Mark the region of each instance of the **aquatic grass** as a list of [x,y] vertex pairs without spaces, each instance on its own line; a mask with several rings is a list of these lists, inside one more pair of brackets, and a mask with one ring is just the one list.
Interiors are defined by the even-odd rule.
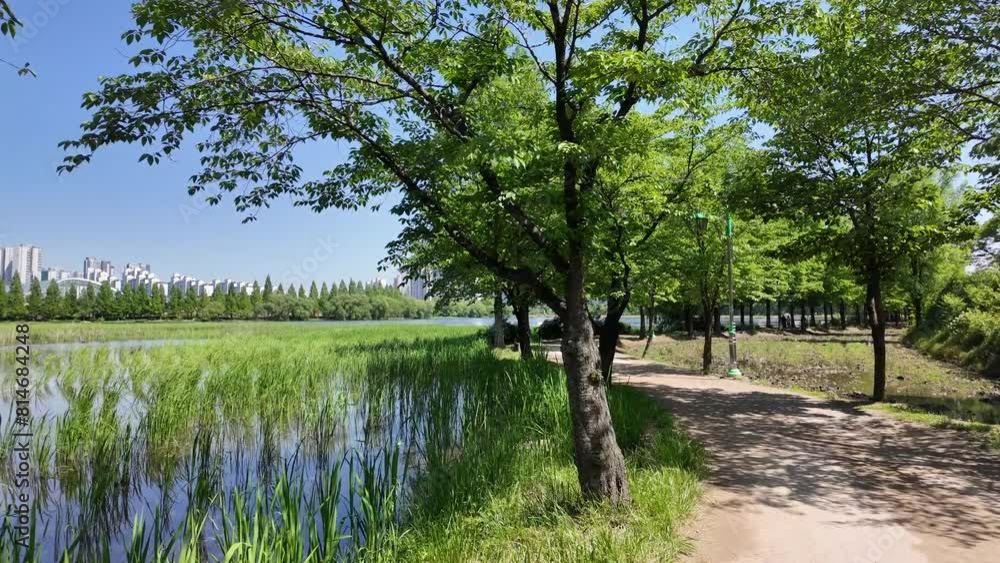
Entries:
[[[35,540],[50,559],[60,554],[69,561],[104,561],[107,557],[159,561],[329,561],[484,560],[510,553],[510,559],[581,560],[670,560],[684,548],[678,529],[696,503],[702,451],[674,429],[672,419],[647,397],[625,387],[612,389],[610,399],[620,442],[630,467],[636,504],[626,509],[591,503],[581,497],[576,479],[564,377],[560,367],[542,360],[521,361],[491,350],[474,330],[426,326],[416,334],[412,326],[335,327],[319,325],[253,323],[194,342],[164,342],[151,347],[122,347],[114,343],[44,352],[48,394],[38,400],[50,409],[42,420],[50,477],[54,487]],[[0,539],[0,560],[13,554],[10,543]],[[0,381],[8,381],[5,369],[0,365]]]

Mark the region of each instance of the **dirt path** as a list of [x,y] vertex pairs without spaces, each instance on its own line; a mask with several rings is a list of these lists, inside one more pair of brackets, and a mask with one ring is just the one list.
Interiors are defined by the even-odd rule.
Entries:
[[668,368],[661,364],[620,356],[616,363],[616,380],[642,389],[664,402],[678,417],[682,428],[705,445],[710,456],[711,472],[700,512],[690,531],[695,551],[689,563],[924,563],[1000,562],[1000,456],[971,446],[960,432],[904,423],[857,409],[851,405],[807,397],[739,381],[723,380]]

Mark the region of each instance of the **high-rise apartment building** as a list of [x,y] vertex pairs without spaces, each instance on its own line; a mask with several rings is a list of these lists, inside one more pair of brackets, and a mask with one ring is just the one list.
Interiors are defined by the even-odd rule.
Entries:
[[5,284],[11,283],[15,274],[19,276],[22,287],[27,288],[30,284],[32,279],[41,277],[41,249],[37,246],[21,244],[16,246],[0,248],[0,273]]

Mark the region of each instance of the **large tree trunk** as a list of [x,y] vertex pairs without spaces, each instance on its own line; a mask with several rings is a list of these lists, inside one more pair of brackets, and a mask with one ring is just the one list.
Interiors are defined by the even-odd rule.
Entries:
[[602,381],[600,361],[591,323],[586,307],[582,264],[578,261],[572,267],[567,280],[567,305],[563,320],[564,328],[561,349],[565,369],[579,483],[584,496],[618,503],[630,501],[630,495],[623,455],[617,443],[606,396],[606,387]]
[[714,308],[713,326],[715,332],[722,333],[723,331],[721,308],[719,305]]
[[756,326],[754,320],[754,305],[751,301],[749,308],[749,331],[756,331]]
[[[712,362],[712,348],[713,328],[711,319],[713,314],[713,308],[707,305],[703,307],[703,313],[705,320],[705,328],[703,350],[703,373],[707,375],[710,371]],[[717,307],[714,311],[718,311]]]
[[505,325],[505,320],[503,308],[503,299],[502,292],[498,289],[495,294],[494,301],[494,329],[493,348],[503,348],[505,345],[504,339]]
[[800,327],[804,332],[807,328],[807,309],[805,301],[800,302],[800,315],[801,313],[800,322]]
[[[607,312],[599,336],[599,352],[602,378],[606,385],[610,386],[612,378],[613,363],[620,335],[619,322],[628,305],[630,294],[626,289],[624,293],[612,292],[620,297],[612,296],[608,298]],[[613,282],[613,288],[618,289],[622,288],[620,280]]]
[[639,338],[645,338],[646,334],[646,309],[644,306],[640,306],[639,309],[640,317]]
[[520,353],[522,359],[529,359],[532,357],[531,342],[531,333],[529,307],[525,305],[514,303],[514,311],[516,319],[518,345]]
[[847,326],[846,309],[846,305],[843,299],[841,299],[839,308],[841,328],[842,330],[846,330]]
[[766,328],[770,329],[773,328],[771,318],[771,301],[769,298],[765,303],[766,322],[765,323]]
[[829,304],[824,301],[823,304],[823,312],[824,328],[829,329],[830,326],[829,309],[828,310]]
[[811,302],[809,306],[810,320],[810,326],[813,327],[817,326],[816,319],[815,305]]
[[913,301],[914,325],[917,329],[921,326],[923,314],[923,302],[922,298],[915,298]]
[[885,312],[882,300],[881,282],[878,265],[869,264],[866,270],[866,309],[871,330],[874,356],[874,382],[872,398],[876,401],[884,401],[886,396],[886,346],[885,337],[886,323]]
[[794,302],[793,300],[789,300],[789,308],[788,312],[789,316],[789,329],[796,329]]

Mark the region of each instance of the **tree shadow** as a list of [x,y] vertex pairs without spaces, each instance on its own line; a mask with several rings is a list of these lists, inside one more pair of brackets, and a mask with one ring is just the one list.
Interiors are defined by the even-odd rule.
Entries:
[[987,450],[975,450],[960,432],[905,423],[859,410],[860,404],[816,399],[738,384],[730,385],[702,376],[698,382],[687,380],[689,373],[645,362],[621,364],[617,370],[617,377],[661,400],[682,421],[683,429],[706,446],[713,470],[709,482],[740,494],[727,509],[741,510],[755,503],[795,510],[796,503],[863,518],[872,513],[892,515],[888,522],[906,526],[910,530],[949,539],[965,547],[1000,537],[1000,457]]

